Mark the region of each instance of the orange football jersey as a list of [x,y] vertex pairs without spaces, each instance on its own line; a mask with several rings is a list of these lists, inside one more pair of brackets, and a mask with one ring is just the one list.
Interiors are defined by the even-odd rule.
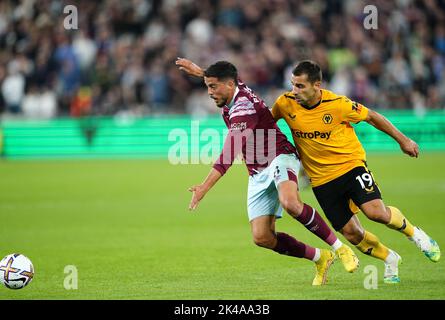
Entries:
[[328,90],[323,89],[320,103],[311,107],[306,107],[299,104],[291,92],[284,93],[277,99],[272,108],[272,113],[276,121],[282,118],[286,121],[291,130],[294,142],[299,152],[302,164],[310,178],[313,188],[326,183],[340,176],[358,166],[363,166],[366,159],[366,154],[363,147],[350,123],[357,123],[366,119],[369,111],[366,107],[347,98],[336,94]]

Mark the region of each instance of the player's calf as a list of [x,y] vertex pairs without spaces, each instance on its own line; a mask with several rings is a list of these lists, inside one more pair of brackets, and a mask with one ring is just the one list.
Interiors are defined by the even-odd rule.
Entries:
[[312,207],[304,203],[299,199],[297,185],[294,181],[284,181],[279,186],[279,198],[281,206],[293,217],[298,221],[303,224],[306,228],[332,247],[336,251],[342,244],[342,243],[336,236],[317,211]]
[[406,236],[411,237],[414,235],[414,227],[408,220],[401,212],[398,208],[390,206],[387,206],[386,209],[390,218],[388,223],[387,224],[388,228],[394,229],[401,232],[405,234]]
[[[355,223],[350,223],[348,222],[340,231],[340,232],[348,241],[349,242],[354,245],[357,245],[363,240],[365,231],[364,230],[360,225],[356,225]],[[353,218],[349,221],[352,222]]]
[[316,257],[317,253],[317,249],[308,245],[297,240],[291,236],[285,233],[277,232],[276,237],[276,246],[272,249],[276,252],[280,254],[291,256],[299,258],[304,258],[312,260]]
[[359,250],[365,254],[369,255],[381,260],[385,261],[388,256],[390,253],[390,251],[384,244],[380,242],[379,238],[373,234],[367,231],[365,231],[363,239],[360,243],[355,246],[359,249]]
[[314,207],[304,204],[301,212],[295,219],[305,226],[307,229],[316,235],[325,242],[331,246],[332,246],[333,250],[337,250],[343,243],[337,238],[335,234],[326,223]]

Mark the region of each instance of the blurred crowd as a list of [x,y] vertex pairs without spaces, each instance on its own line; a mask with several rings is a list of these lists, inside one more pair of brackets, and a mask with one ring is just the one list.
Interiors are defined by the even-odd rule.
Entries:
[[[201,115],[218,112],[199,79],[191,79],[178,71],[174,63],[177,57],[186,57],[205,67],[218,60],[229,60],[238,67],[241,78],[271,106],[276,97],[290,88],[290,77],[293,66],[301,59],[312,59],[319,63],[323,71],[323,86],[376,109],[414,109],[420,112],[430,109],[445,109],[445,1],[441,0],[368,0],[312,0],[106,0],[100,1],[78,0],[0,0],[0,114],[22,116],[30,118],[49,118],[59,116],[182,113]],[[377,10],[377,29],[368,29],[363,26],[369,13],[363,13],[366,5],[374,5]],[[64,11],[67,5],[73,5],[78,10]]]

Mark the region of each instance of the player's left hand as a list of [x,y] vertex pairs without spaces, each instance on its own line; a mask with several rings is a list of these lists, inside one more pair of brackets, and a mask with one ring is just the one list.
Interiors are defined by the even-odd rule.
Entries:
[[200,202],[204,196],[206,192],[203,187],[202,185],[197,185],[189,188],[188,190],[193,193],[191,201],[189,205],[189,210],[195,210]]
[[417,158],[419,154],[419,148],[418,144],[414,141],[408,138],[407,139],[400,143],[400,147],[403,152],[408,155],[412,157],[416,157]]
[[175,63],[179,68],[179,70],[186,72],[187,74],[199,77],[203,77],[204,76],[204,72],[201,67],[200,67],[194,63],[190,60],[185,58],[182,58],[178,57]]

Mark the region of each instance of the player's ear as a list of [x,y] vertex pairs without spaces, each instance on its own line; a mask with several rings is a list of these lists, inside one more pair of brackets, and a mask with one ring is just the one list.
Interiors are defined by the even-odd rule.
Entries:
[[318,80],[313,83],[315,84],[313,84],[316,89],[320,89],[321,87],[321,81]]

